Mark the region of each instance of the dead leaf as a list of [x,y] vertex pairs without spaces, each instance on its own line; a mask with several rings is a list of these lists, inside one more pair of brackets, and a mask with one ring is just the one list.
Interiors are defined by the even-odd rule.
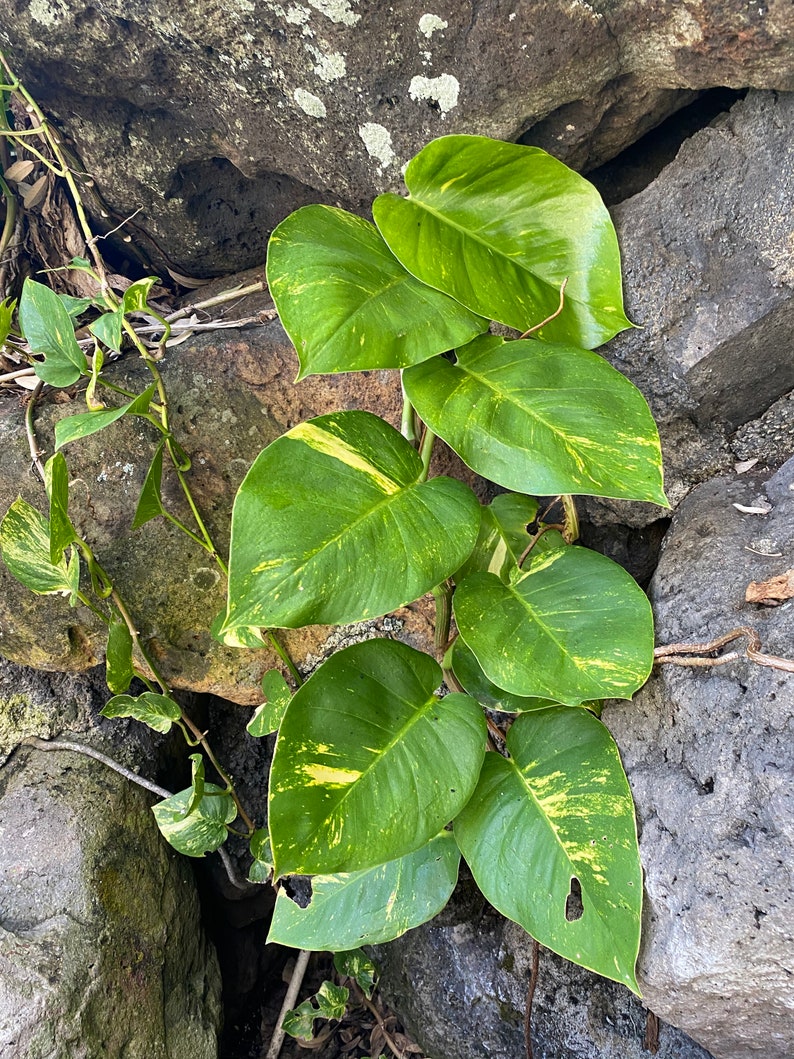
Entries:
[[734,466],[737,474],[741,474],[745,473],[753,467],[759,462],[759,458],[755,457],[747,460],[737,462]]
[[25,180],[33,171],[35,167],[35,162],[28,160],[18,160],[11,165],[5,170],[4,175],[7,181],[18,182]]
[[194,277],[191,277],[181,274],[170,268],[166,269],[174,280],[182,286],[191,289],[197,289],[207,284],[211,280]]
[[754,505],[750,506],[734,503],[732,506],[739,511],[746,514],[765,515],[769,513],[772,509],[772,505],[767,502],[759,499]]
[[[40,205],[44,200],[47,194],[49,179],[46,173],[38,178],[28,191],[23,192],[23,203],[26,210],[30,210]],[[20,190],[27,185],[19,184],[18,186]]]
[[788,599],[794,598],[794,569],[790,569],[784,573],[773,577],[763,582],[750,582],[746,590],[745,598],[746,602],[759,603],[771,606],[775,606]]

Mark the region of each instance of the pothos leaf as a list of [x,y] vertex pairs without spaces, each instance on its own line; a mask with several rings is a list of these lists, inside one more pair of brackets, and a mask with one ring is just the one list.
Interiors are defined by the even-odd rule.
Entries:
[[133,643],[131,634],[125,622],[112,621],[108,631],[108,640],[106,652],[106,679],[109,688],[116,696],[126,692],[134,675],[133,656]]
[[51,537],[49,520],[22,498],[18,498],[11,506],[0,524],[0,546],[5,564],[11,574],[29,589],[38,594],[68,593],[73,596],[79,591],[79,561],[75,552],[67,564],[63,554],[57,564],[51,561],[50,543]]
[[38,377],[53,386],[62,387],[71,385],[87,371],[86,357],[75,338],[73,322],[57,294],[47,287],[30,279],[25,279],[19,310],[20,328],[33,353],[45,355],[44,363],[35,362],[33,366]]
[[123,416],[129,414],[146,415],[149,411],[149,406],[157,386],[153,383],[139,396],[126,404],[114,409],[75,414],[58,421],[55,427],[56,449],[60,449],[67,444],[95,433],[105,428]]
[[124,694],[118,694],[111,698],[102,710],[102,715],[109,718],[120,717],[131,717],[164,734],[169,732],[173,723],[181,718],[180,706],[168,696],[146,691],[137,697]]
[[232,797],[221,788],[211,783],[205,783],[202,798],[189,813],[188,808],[194,799],[194,790],[192,786],[156,804],[152,810],[161,833],[176,850],[188,856],[200,857],[219,848],[226,839],[228,832],[227,825],[235,819],[237,810]]
[[255,737],[263,737],[278,729],[291,699],[291,692],[282,674],[275,670],[270,670],[262,677],[262,688],[267,700],[258,708],[246,727],[249,734]]
[[164,510],[161,498],[162,470],[164,441],[158,445],[146,474],[132,523],[132,530],[136,530],[149,521],[163,514]]

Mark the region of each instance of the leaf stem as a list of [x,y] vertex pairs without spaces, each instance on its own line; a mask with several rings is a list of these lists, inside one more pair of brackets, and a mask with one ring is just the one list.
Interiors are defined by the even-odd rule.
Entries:
[[[413,406],[406,393],[403,384],[402,388],[403,400],[400,429],[402,434],[409,442],[413,443],[417,441],[416,422],[415,412]],[[403,373],[401,369],[400,375],[402,384]]]
[[451,583],[448,579],[432,589],[436,608],[435,622],[434,643],[436,650],[442,653],[446,651],[450,633],[452,589]]
[[437,435],[428,427],[426,426],[420,445],[419,453],[422,463],[422,472],[418,481],[423,482],[427,480],[433,452],[434,443]]
[[273,631],[268,629],[265,634],[274,650],[289,671],[298,687],[302,686],[304,680],[284,647],[279,641]]

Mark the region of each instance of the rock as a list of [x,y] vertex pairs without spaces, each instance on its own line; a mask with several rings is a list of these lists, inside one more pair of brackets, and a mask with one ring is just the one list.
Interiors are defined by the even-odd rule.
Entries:
[[793,89],[792,9],[782,0],[751,7],[733,0],[695,0],[686,6],[637,4],[634,0],[564,3],[553,0],[496,0],[468,5],[439,0],[431,12],[418,0],[388,6],[371,0],[308,0],[296,4],[173,0],[155,9],[144,0],[107,0],[97,7],[69,0],[26,2],[0,29],[0,43],[12,56],[29,88],[65,128],[112,212],[107,228],[136,212],[129,227],[157,261],[202,276],[261,264],[268,232],[291,210],[310,201],[337,202],[361,210],[378,191],[399,186],[401,166],[432,138],[447,133],[473,133],[537,143],[577,166],[593,167],[608,159],[705,88],[717,86]]
[[[794,95],[752,92],[723,117],[684,143],[676,158],[647,189],[615,208],[614,217],[622,247],[628,316],[643,329],[624,333],[603,349],[606,356],[644,392],[659,423],[663,442],[667,490],[674,507],[692,487],[733,464],[727,438],[738,426],[756,418],[794,386],[794,362],[789,351],[794,311],[794,252],[790,236],[790,219],[794,206]],[[587,509],[594,521],[618,521],[639,527],[659,516],[661,510],[651,506],[588,502]]]
[[11,1059],[192,1059],[215,1059],[220,1018],[220,984],[215,955],[202,934],[196,893],[188,865],[161,840],[149,808],[151,798],[96,761],[74,754],[23,749],[0,772],[0,906],[4,912],[0,938],[0,1052]]
[[[611,705],[603,716],[619,743],[637,804],[646,887],[645,936],[638,978],[649,1006],[724,1059],[760,1054],[773,1059],[790,1057],[794,1030],[790,963],[793,915],[790,866],[794,857],[793,791],[794,675],[742,659],[709,670],[662,666],[632,704]],[[755,628],[767,653],[791,657],[794,640],[794,605],[790,600],[775,608],[744,602],[749,581],[763,581],[794,566],[794,461],[789,461],[766,485],[752,474],[719,478],[694,490],[677,512],[652,584],[658,643],[705,642],[743,624]],[[767,515],[742,512],[734,504],[755,510],[772,505]]]
[[[494,913],[470,881],[462,881],[447,908],[435,920],[378,949],[377,958],[382,970],[380,989],[425,1053],[440,1059],[514,1059],[525,1054],[524,1018],[531,967],[531,941],[522,929]],[[646,1059],[648,1052],[644,1045],[648,1016],[640,1001],[623,987],[570,964],[546,950],[541,950],[538,983],[533,1002],[532,1040],[534,1059]],[[673,1027],[660,1025],[658,1059],[709,1059],[708,1053]]]

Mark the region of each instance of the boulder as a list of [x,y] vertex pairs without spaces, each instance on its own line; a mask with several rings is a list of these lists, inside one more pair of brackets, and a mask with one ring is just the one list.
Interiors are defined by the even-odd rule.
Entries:
[[0,40],[33,93],[58,118],[104,198],[94,209],[110,213],[107,229],[134,213],[129,229],[161,268],[169,264],[198,276],[230,272],[262,262],[268,232],[291,210],[310,201],[334,202],[364,210],[375,193],[399,186],[401,167],[430,139],[446,133],[473,133],[539,144],[577,167],[592,167],[613,156],[705,88],[720,86],[794,89],[793,13],[785,0],[756,5],[720,0],[650,6],[631,0],[562,3],[558,0],[491,0],[467,5],[441,0],[431,10],[417,0],[388,5],[369,0],[260,1],[172,0],[155,8],[145,0],[107,0],[93,6],[71,0],[29,0],[0,26]]
[[[790,1057],[794,1028],[790,965],[793,914],[790,869],[794,855],[794,674],[741,659],[716,668],[661,667],[633,703],[610,705],[603,714],[621,749],[637,805],[646,888],[645,939],[639,966],[639,981],[649,1006],[664,1018],[685,1030],[721,1059],[736,1059],[756,1054],[778,1059]],[[794,567],[794,461],[787,462],[767,484],[750,475],[719,478],[694,490],[677,511],[651,587],[659,644],[708,641],[741,625],[757,630],[765,652],[791,658],[794,639],[794,605],[790,599],[776,606],[744,601],[748,583],[766,581]]]

